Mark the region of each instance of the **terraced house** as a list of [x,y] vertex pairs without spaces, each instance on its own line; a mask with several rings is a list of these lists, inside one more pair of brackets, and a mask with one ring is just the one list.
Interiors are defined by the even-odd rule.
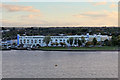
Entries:
[[[50,36],[51,39],[48,45],[48,46],[52,46],[52,43],[58,43],[58,45],[59,46],[61,46],[59,43],[64,43],[68,46],[70,46],[70,44],[66,41],[70,39],[68,38],[73,38],[73,44],[75,39],[75,38],[79,39],[80,41],[83,36],[85,40],[85,42],[92,41],[94,37],[95,39],[96,37],[96,39],[98,42],[103,41],[107,39],[110,40],[110,36],[106,35],[100,35],[102,34],[96,35],[97,34],[91,35],[90,36],[88,32],[86,35],[67,35],[61,34],[58,36]],[[18,33],[17,38],[17,45],[24,44],[24,46],[27,46],[25,47],[30,46],[34,46],[32,45],[37,46],[35,45],[46,46],[47,45],[44,41],[45,36],[20,36]],[[72,46],[77,46],[78,44],[74,45]]]

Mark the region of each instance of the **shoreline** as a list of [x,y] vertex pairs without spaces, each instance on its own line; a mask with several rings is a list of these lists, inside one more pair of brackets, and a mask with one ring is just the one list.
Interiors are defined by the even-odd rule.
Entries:
[[112,52],[117,51],[119,52],[120,50],[50,50],[38,49],[33,49],[29,50],[25,49],[6,49],[4,50],[0,50],[1,51],[7,51],[16,50],[20,50],[33,51],[71,51],[84,52],[89,52],[98,51],[96,52],[105,51],[114,51]]
[[92,51],[90,52],[97,51],[120,51],[120,50],[40,50],[43,51],[74,51],[85,52],[89,52]]
[[89,52],[87,51],[120,51],[120,48],[116,46],[114,47],[105,46],[103,47],[47,47],[33,48],[12,48],[4,49],[0,49],[1,51],[5,51],[16,50],[20,50],[33,51],[37,50],[40,51],[81,51],[79,52],[83,51],[81,52],[85,51]]

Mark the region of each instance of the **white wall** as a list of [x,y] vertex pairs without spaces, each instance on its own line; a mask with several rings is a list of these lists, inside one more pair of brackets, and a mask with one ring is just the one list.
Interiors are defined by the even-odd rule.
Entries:
[[[89,37],[94,37],[98,40],[96,41],[101,41],[102,36],[105,37],[106,37],[110,38],[106,35],[103,36],[104,35],[91,35],[87,34],[87,35],[79,35],[65,36],[51,36],[52,42],[51,42],[47,45],[50,46],[51,46],[51,43],[53,43],[58,42],[56,43],[65,42],[62,40],[65,40],[66,45],[69,46],[71,45],[67,43],[67,40],[71,37],[75,38],[79,38],[81,41],[81,38],[82,36],[85,37],[86,42],[87,41],[89,41]],[[43,40],[45,36],[19,36],[19,44],[21,39],[23,41],[21,42],[25,45],[35,45],[39,44],[41,46],[46,46],[46,45],[43,41]],[[27,40],[29,40],[29,43],[27,43]],[[33,40],[33,43],[31,43],[31,40]],[[41,40],[41,43],[39,43],[39,40]],[[35,41],[35,40],[37,40],[36,44]],[[24,44],[24,40],[26,40],[25,42]],[[57,38],[57,42],[56,40]],[[60,46],[59,44],[58,46]],[[61,40],[63,41],[60,41]]]

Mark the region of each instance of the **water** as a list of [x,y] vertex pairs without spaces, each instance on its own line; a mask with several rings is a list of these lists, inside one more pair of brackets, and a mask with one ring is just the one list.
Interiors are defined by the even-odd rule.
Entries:
[[36,51],[16,50],[13,50],[9,51],[3,51],[2,55],[2,59],[3,63],[2,68],[3,73],[2,74],[3,78],[118,78],[118,53],[117,51],[111,52],[102,52],[104,51],[98,52],[70,52],[50,51]]

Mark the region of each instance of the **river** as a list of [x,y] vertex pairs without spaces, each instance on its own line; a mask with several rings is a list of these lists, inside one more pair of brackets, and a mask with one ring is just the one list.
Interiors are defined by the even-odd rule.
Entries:
[[82,52],[68,51],[36,51],[18,50],[13,50],[9,51],[3,51],[2,54],[2,74],[3,78],[118,78],[118,52],[116,51],[111,51],[113,52],[107,51],[89,51],[91,52],[86,51]]

